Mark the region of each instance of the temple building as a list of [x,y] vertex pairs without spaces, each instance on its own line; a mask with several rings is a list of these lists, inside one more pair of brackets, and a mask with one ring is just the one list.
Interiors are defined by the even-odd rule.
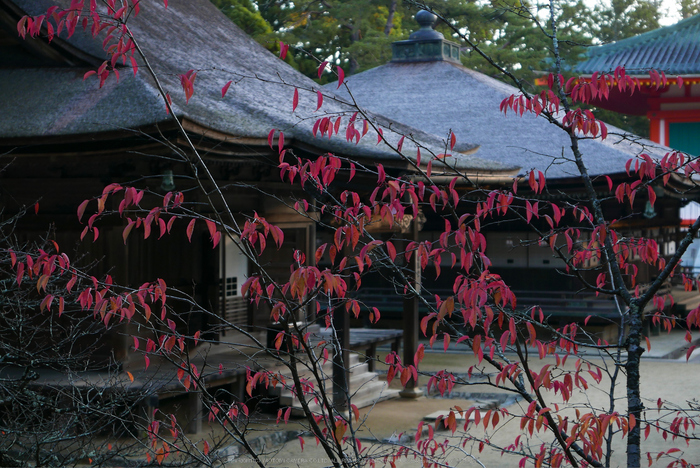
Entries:
[[[218,358],[228,370],[213,377],[206,385],[228,388],[242,399],[247,367],[260,365],[248,360],[243,348],[255,338],[264,344],[272,321],[269,310],[253,307],[240,288],[260,264],[274,280],[288,281],[295,250],[307,252],[305,264],[313,265],[318,214],[312,204],[305,214],[293,209],[295,200],[309,197],[306,188],[280,181],[279,158],[314,158],[330,153],[359,165],[383,164],[388,175],[397,177],[414,171],[416,150],[405,146],[403,157],[388,145],[378,144],[374,129],[357,143],[338,135],[315,135],[314,122],[323,117],[353,116],[354,109],[329,96],[321,109],[317,104],[319,86],[248,37],[208,0],[172,2],[168,7],[158,0],[141,0],[139,14],[129,16],[128,25],[144,54],[114,64],[114,69],[104,81],[89,74],[111,59],[102,44],[107,38],[78,26],[70,38],[64,33],[51,38],[45,24],[37,37],[18,38],[17,25],[21,17],[42,15],[53,2],[69,9],[71,1],[0,0],[0,89],[6,91],[0,101],[0,212],[7,217],[37,206],[36,215],[21,217],[14,231],[21,243],[49,234],[64,249],[95,264],[91,274],[102,279],[108,272],[117,284],[139,285],[162,278],[169,289],[168,313],[175,331],[187,337],[201,331],[201,340],[186,342],[192,359],[206,359],[200,349],[226,349]],[[284,242],[254,261],[241,254],[232,238],[225,235],[214,249],[205,223],[200,220],[186,236],[188,212],[164,215],[173,220],[173,232],[148,235],[136,228],[125,237],[126,216],[146,216],[139,210],[162,205],[167,193],[183,193],[186,209],[213,220],[222,212],[232,227],[260,216],[285,231]],[[155,377],[154,364],[146,370],[142,351],[136,351],[131,337],[148,336],[150,324],[138,315],[130,323],[113,323],[90,360],[91,369],[116,368],[134,373],[134,385],[149,386]],[[114,216],[99,221],[99,230],[86,228],[84,223],[97,207],[96,200],[111,183],[144,191],[143,201],[124,217]],[[456,166],[475,179],[497,184],[510,182],[519,168],[477,157],[478,145],[465,143],[455,158]],[[372,123],[384,128],[384,138],[395,147],[401,134],[412,134],[420,145],[439,153],[442,139],[382,116],[372,116]],[[152,387],[157,399],[180,398],[185,391],[173,372],[159,375]],[[362,372],[356,404],[372,404],[381,389],[373,372]],[[347,168],[338,176],[338,189],[369,190],[376,185],[376,175],[359,172],[350,185]],[[389,337],[376,335],[357,341],[364,351],[390,339],[395,345],[401,340],[401,329]],[[202,425],[202,403],[193,395],[189,421],[194,432]],[[75,212],[84,200],[91,200],[81,224]],[[106,210],[116,210],[118,205],[110,197]],[[344,335],[345,354],[353,343]],[[166,111],[165,92],[173,105]],[[313,313],[309,320],[304,326],[315,326]],[[190,93],[182,84],[189,79]]]
[[[692,155],[700,155],[700,14],[672,25],[612,43],[589,49],[587,60],[577,65],[575,72],[589,77],[596,72],[612,73],[619,66],[625,67],[626,73],[639,79],[643,87],[633,93],[621,92],[615,87],[611,88],[609,100],[593,102],[596,106],[621,113],[648,117],[650,140]],[[652,70],[665,75],[658,78],[649,75]]]
[[[458,146],[460,141],[478,144],[480,157],[503,164],[521,166],[520,176],[525,177],[530,170],[542,171],[547,177],[548,193],[535,196],[548,200],[559,200],[573,203],[586,197],[574,159],[568,135],[544,119],[527,112],[522,115],[499,110],[503,100],[520,92],[514,87],[463,66],[458,57],[458,47],[432,28],[435,16],[424,10],[415,15],[420,27],[408,40],[394,43],[392,62],[347,78],[346,82],[349,92],[359,105],[447,139],[450,132],[456,134]],[[554,291],[573,291],[577,289],[570,276],[557,273],[564,263],[553,257],[549,247],[537,243],[537,237],[524,223],[512,222],[486,229],[487,253],[492,262],[491,270],[501,275],[515,289],[526,295],[539,290],[546,296]],[[635,199],[634,211],[611,202],[605,205],[609,218],[619,220],[616,226],[634,236],[648,236],[657,239],[663,255],[674,254],[679,232],[678,210],[682,202],[680,193],[689,196],[681,178],[673,178],[680,185],[679,190],[657,187],[657,204],[652,208],[643,194]],[[610,176],[615,184],[628,180],[625,164],[643,151],[661,158],[669,149],[639,137],[625,139],[621,130],[608,126],[608,139],[584,139],[579,141],[585,164],[601,198],[614,198],[603,176]],[[421,235],[427,239],[430,235],[430,220]],[[642,273],[641,278],[650,278],[654,272]],[[328,84],[327,89],[334,89],[335,84]],[[520,190],[527,189],[525,182]]]

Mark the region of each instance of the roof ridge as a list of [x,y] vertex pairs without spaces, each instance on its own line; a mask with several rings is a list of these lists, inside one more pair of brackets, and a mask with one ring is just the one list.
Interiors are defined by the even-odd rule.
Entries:
[[648,42],[676,33],[681,30],[694,26],[700,26],[700,13],[689,18],[684,19],[675,24],[658,28],[638,35],[626,38],[613,42],[593,47],[590,50],[589,56],[597,55],[598,50],[604,53],[611,52],[631,47]]

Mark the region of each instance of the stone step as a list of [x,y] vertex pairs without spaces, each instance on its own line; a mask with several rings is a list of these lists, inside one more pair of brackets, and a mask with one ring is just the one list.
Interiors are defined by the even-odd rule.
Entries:
[[[377,374],[373,372],[369,372],[366,365],[363,365],[351,370],[349,374],[349,388],[352,392],[357,389],[366,382],[375,378]],[[289,393],[291,393],[291,387],[293,383],[291,379],[288,379],[288,387],[283,389],[281,385],[275,388],[277,394],[282,395]],[[332,373],[325,373],[325,380],[329,385],[332,384]],[[315,387],[319,387],[315,379],[313,382]]]
[[[312,372],[305,364],[300,363],[297,365],[297,369],[300,379],[304,380],[305,379],[313,381],[315,383],[315,378]],[[320,371],[325,378],[329,378],[328,376],[332,375],[333,366],[332,361],[328,360],[326,363],[322,363]],[[279,396],[284,389],[280,383],[274,388],[267,389],[270,396]],[[293,385],[293,379],[289,370],[286,370],[281,373],[285,375],[288,387]]]
[[[386,382],[380,381],[375,372],[369,372],[368,364],[355,353],[351,353],[346,364],[349,370],[349,380],[348,384],[351,395],[351,403],[359,408],[371,405],[382,400],[395,397],[399,390],[389,390]],[[314,381],[314,390],[318,395],[324,388],[327,395],[332,399],[333,387],[332,381],[333,367],[332,359],[328,359],[320,368],[323,379],[323,384],[319,386],[312,372],[301,363],[297,367],[300,377]],[[278,398],[280,407],[284,408],[291,407],[293,416],[303,416],[303,410],[299,401],[292,393],[291,388],[293,384],[291,376],[287,375],[287,388],[278,387],[269,390],[269,395]],[[310,411],[317,413],[321,411],[321,406],[308,395]]]
[[[353,376],[360,375],[368,374],[368,364],[365,362],[360,363],[359,358],[357,354],[351,354],[349,359],[350,365],[350,379],[352,383]],[[301,379],[308,379],[312,381],[316,387],[318,386],[316,380],[311,371],[304,364],[299,364],[297,368]],[[329,359],[321,368],[322,376],[324,376],[326,381],[332,382],[333,367],[333,362]],[[270,396],[291,395],[291,391],[289,388],[285,389],[279,384],[277,387],[269,389],[268,393]],[[288,386],[291,387],[293,383],[292,377],[287,371],[285,374],[287,378]]]
[[[370,372],[366,372],[361,374],[351,374],[349,384],[349,388],[351,395],[361,392],[366,392],[367,388],[379,389],[384,382],[379,381],[376,373]],[[289,388],[281,389],[280,387],[279,398],[279,402],[281,406],[294,406],[299,404],[298,399],[294,396]],[[325,383],[326,389],[328,392],[332,392],[332,381],[328,379]],[[375,384],[380,384],[380,386],[376,386]]]
[[382,401],[399,397],[400,390],[394,389],[389,389],[387,388],[378,393],[360,398],[356,398],[352,399],[352,404],[356,405],[358,409],[367,407],[375,404]]
[[351,392],[352,403],[360,407],[357,402],[361,402],[373,397],[376,399],[387,387],[386,382],[375,379],[366,382],[366,383]]
[[[385,382],[381,381],[377,381],[368,385],[351,397],[351,404],[355,405],[358,409],[373,405],[381,401],[398,397],[400,390],[389,389]],[[298,401],[296,406],[292,406],[291,415],[295,417],[303,417],[304,413]],[[315,403],[311,403],[308,408],[315,413],[320,413],[321,409],[320,405]]]

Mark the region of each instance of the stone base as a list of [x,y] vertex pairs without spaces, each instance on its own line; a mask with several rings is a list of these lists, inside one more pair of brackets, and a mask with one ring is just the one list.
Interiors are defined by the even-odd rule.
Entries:
[[419,388],[405,388],[399,392],[399,396],[403,398],[414,399],[418,398],[424,395],[424,392]]

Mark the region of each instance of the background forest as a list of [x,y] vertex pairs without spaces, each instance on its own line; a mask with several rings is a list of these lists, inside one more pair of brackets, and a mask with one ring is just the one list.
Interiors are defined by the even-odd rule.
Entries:
[[[342,67],[348,76],[387,63],[391,58],[391,42],[406,39],[417,26],[412,17],[420,7],[418,2],[397,0],[331,0],[294,2],[285,0],[211,0],[214,4],[246,32],[271,51],[278,52],[279,40],[291,46],[286,61],[306,75],[323,83],[336,80],[335,75],[327,74],[318,79],[317,72],[319,61],[326,60]],[[544,22],[548,15],[549,3],[537,3],[508,0],[475,1],[471,0],[437,0],[427,4],[444,17],[451,18],[460,29],[499,65],[510,71],[528,86],[534,88],[535,79],[552,71],[554,66],[550,40],[541,30],[541,25],[530,20],[524,9],[537,12]],[[581,0],[568,0],[558,4],[557,16],[564,70],[572,72],[575,65],[585,57],[587,47],[627,38],[658,28],[663,17],[677,12],[668,12],[660,0],[614,0],[592,4]],[[622,115],[594,108],[598,118],[638,135],[648,136],[648,123],[646,117]],[[464,65],[497,78],[502,78],[481,56],[463,47],[462,60]],[[693,0],[679,0],[675,8],[680,17],[687,18],[700,12],[700,2]],[[445,25],[436,25],[447,36],[451,35]]]

